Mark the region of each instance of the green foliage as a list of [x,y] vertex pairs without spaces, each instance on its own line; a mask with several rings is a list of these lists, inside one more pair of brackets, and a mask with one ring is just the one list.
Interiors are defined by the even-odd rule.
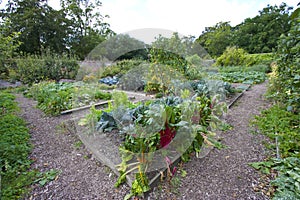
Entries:
[[252,18],[248,18],[244,20],[244,22],[234,27],[233,34],[233,43],[238,46],[244,49],[250,53],[267,53],[271,52],[276,49],[278,40],[281,35],[286,33],[290,29],[289,16],[290,10],[293,9],[286,4],[287,3],[283,3],[279,6],[275,5],[269,5],[261,10],[258,15]]
[[40,84],[35,84],[31,87],[26,95],[29,97],[33,97],[38,103],[38,108],[42,109],[46,114],[55,115],[59,115],[62,111],[87,105],[89,105],[100,99],[107,100],[111,99],[112,95],[108,93],[101,91],[101,85],[86,84],[81,82],[73,83],[65,83],[45,82],[41,82]]
[[261,172],[266,174],[270,174],[270,169],[274,166],[273,162],[269,161],[266,161],[262,162],[256,162],[250,163],[248,164],[257,170],[260,170]]
[[275,61],[275,57],[273,53],[250,54],[249,54],[244,50],[240,48],[234,47],[228,47],[222,55],[217,59],[216,66],[222,66],[221,70],[223,67],[234,66],[244,66],[245,69],[242,69],[242,71],[247,70],[253,66],[264,66],[268,67],[268,72],[270,71],[270,67],[271,63]]
[[223,96],[223,97],[228,96],[236,91],[234,89],[228,82],[218,81],[206,81],[202,80],[200,81],[194,82],[194,81],[190,83],[192,88],[197,94],[198,96],[202,96],[211,97],[217,94]]
[[216,79],[222,80],[226,82],[233,83],[238,83],[251,84],[255,84],[260,83],[265,81],[266,77],[265,73],[263,72],[252,71],[246,72],[241,72],[237,71],[239,72],[231,72],[225,73],[227,72],[221,72],[217,74],[213,75],[211,75],[211,78]]
[[195,54],[191,56],[187,56],[186,59],[188,63],[187,69],[185,74],[188,79],[191,80],[200,80],[204,77],[206,76],[205,69],[209,67],[211,67],[206,65],[204,59],[200,58],[197,54]]
[[114,61],[119,60],[117,61],[124,60],[137,59],[146,60],[148,55],[147,45],[143,42],[134,38],[131,37],[127,34],[119,34],[108,38],[107,40],[103,42],[92,50],[88,56],[87,58],[91,60],[103,59],[104,58],[114,62]]
[[278,171],[279,175],[277,176],[275,180],[271,181],[271,185],[275,186],[276,188],[276,192],[273,199],[276,200],[280,200],[284,199],[289,200],[296,199],[300,199],[300,158],[292,157],[287,157],[287,158],[280,160],[275,160],[274,163],[275,167],[273,168]]
[[100,91],[96,91],[95,94],[95,99],[110,100],[112,98],[112,94]]
[[204,58],[208,54],[206,52],[198,43],[194,42],[192,37],[185,37],[181,38],[178,33],[173,33],[172,38],[167,38],[160,35],[153,43],[149,53],[150,55],[150,62],[156,65],[165,65],[170,67],[175,70],[179,73],[186,75],[187,70],[188,62],[185,58],[189,56],[196,55],[200,57],[200,58]]
[[147,73],[145,91],[148,92],[160,92],[164,94],[168,94],[172,90],[174,86],[173,82],[176,80],[182,80],[184,79],[184,75],[180,72],[169,65],[153,64],[152,63],[149,67],[149,72]]
[[225,51],[226,47],[230,46],[231,45],[232,35],[232,30],[231,32],[232,27],[230,26],[229,22],[220,22],[218,23],[212,27],[207,27],[206,26],[205,31],[204,30],[197,40],[198,43],[205,48],[210,55],[214,57],[219,56]]
[[[163,147],[171,145],[179,152],[183,154],[182,158],[188,160],[192,152],[200,153],[202,144],[205,143],[208,145],[221,145],[213,139],[213,134],[206,127],[211,125],[211,130],[215,130],[214,127],[218,126],[218,121],[217,117],[222,113],[222,107],[218,104],[216,99],[212,100],[214,105],[211,104],[211,100],[204,96],[196,98],[190,98],[189,92],[183,90],[182,94],[183,98],[171,96],[140,105],[132,109],[125,111],[132,116],[132,120],[126,119],[127,125],[129,120],[129,125],[121,126],[122,130],[122,134],[125,134],[125,139],[119,150],[123,161],[117,166],[121,174],[116,184],[118,186],[125,181],[126,175],[132,172],[136,173],[136,178],[133,183],[131,193],[126,198],[135,195],[140,195],[149,190],[148,181],[148,175],[145,170],[150,166],[155,152],[161,148],[166,154],[169,149]],[[118,103],[119,107],[114,110],[119,111],[123,104]],[[128,114],[122,114],[123,121]],[[111,116],[115,116],[113,112]],[[120,124],[126,124],[121,122]],[[163,158],[166,156],[163,154]]]
[[274,175],[274,170],[278,171],[277,172],[277,175],[274,180],[270,181],[270,185],[276,188],[276,191],[273,196],[272,199],[276,200],[280,200],[284,199],[288,200],[299,199],[300,197],[300,159],[296,157],[287,157],[283,159],[272,159],[268,161],[250,163],[249,165],[265,174],[270,174],[271,169]]
[[277,53],[279,58],[277,65],[273,67],[273,75],[271,81],[271,89],[273,97],[276,97],[286,104],[289,109],[299,113],[300,109],[300,56],[300,44],[299,40],[300,30],[300,16],[298,11],[298,15],[294,15],[294,17],[291,21],[291,28],[289,32],[281,37],[279,41],[279,45]]
[[75,79],[79,66],[77,61],[75,58],[66,56],[47,55],[42,57],[34,56],[28,56],[23,59],[15,59],[16,65],[16,71],[18,75],[18,79],[22,81],[22,82],[26,84],[30,84],[37,83],[44,80],[55,80],[57,81],[61,79]]
[[114,91],[112,95],[113,104],[113,108],[112,108],[113,110],[118,108],[119,107],[123,106],[126,107],[130,107],[131,103],[128,98],[127,94],[124,92]]
[[259,72],[266,73],[270,72],[271,68],[270,66],[259,64],[260,65],[247,66],[249,67],[241,66],[228,66],[220,67],[219,70],[220,73],[225,73],[242,72]]
[[14,114],[19,110],[12,94],[0,90],[0,107],[1,111],[0,116],[0,163],[1,173],[0,171],[1,179],[1,199],[19,199],[25,195],[29,190],[28,186],[33,183],[35,176],[35,171],[26,171],[29,169],[31,161],[27,159],[32,148],[29,142],[30,136],[25,121],[18,117]]
[[240,66],[245,64],[247,53],[246,51],[240,48],[238,48],[235,46],[231,47],[227,47],[226,49],[221,56],[217,58],[216,65],[219,66]]
[[244,20],[244,22],[233,27],[230,26],[229,22],[220,22],[215,25],[211,27],[206,27],[202,33],[197,40],[198,43],[206,49],[211,56],[215,57],[219,56],[225,51],[226,47],[234,45],[244,49],[250,53],[269,53],[277,48],[277,42],[281,34],[286,34],[290,28],[289,17],[290,12],[292,8],[285,3],[280,4],[282,5],[276,6],[268,5],[260,11],[258,15],[252,18],[248,18]]
[[75,91],[73,85],[69,83],[64,83],[46,82],[42,82],[38,84],[34,84],[29,90],[29,93],[26,95],[29,97],[33,97],[38,103],[38,108],[42,109],[46,114],[55,115],[59,115],[61,111],[67,110],[72,108],[72,104],[71,100],[72,96]]
[[142,195],[150,190],[149,182],[147,176],[143,173],[136,173],[136,176],[134,181],[133,181],[131,190],[130,194],[126,195],[124,199],[124,200],[129,199],[134,196],[142,196]]
[[299,133],[300,115],[298,114],[294,114],[290,112],[285,110],[281,105],[274,105],[269,109],[262,112],[261,116],[256,117],[255,123],[261,131],[275,141],[276,136],[278,139],[279,147],[282,157],[295,156],[300,157],[300,137]]
[[23,43],[18,48],[19,53],[27,55],[41,55],[45,49],[49,49],[50,51],[58,54],[67,53],[72,53],[82,59],[99,43],[103,41],[105,37],[112,34],[108,24],[103,21],[105,17],[100,14],[101,3],[99,0],[91,1],[85,0],[81,1],[71,0],[60,0],[61,7],[58,11],[49,6],[48,2],[31,0],[11,0],[13,1],[8,1],[0,16],[2,20],[10,20],[11,22],[6,33],[9,34],[12,32],[20,32],[19,40]]
[[1,109],[0,114],[2,115],[11,113],[17,110],[18,110],[17,103],[14,101],[15,97],[14,95],[10,93],[5,91],[1,91],[0,107]]
[[9,67],[11,60],[12,57],[16,50],[21,44],[18,39],[20,34],[16,32],[13,32],[8,34],[4,33],[7,32],[9,28],[8,27],[10,23],[9,21],[1,22],[0,20],[0,78],[8,78],[9,74]]
[[129,70],[134,68],[135,67],[136,67],[143,63],[142,62],[141,60],[121,60],[123,61],[119,61],[116,63],[114,65],[105,67],[103,73],[102,71],[101,77],[113,76],[117,76],[119,77],[127,73]]
[[[278,56],[279,56],[278,65],[274,64],[272,70],[269,93],[271,93],[273,98],[279,102],[267,110],[262,112],[261,116],[256,117],[255,123],[263,134],[268,135],[273,141],[277,139],[276,149],[278,157],[282,157],[285,159],[274,159],[273,161],[272,168],[278,171],[278,175],[275,180],[271,181],[271,184],[277,188],[273,199],[299,199],[300,189],[300,141],[299,128],[300,121],[299,106],[299,88],[300,84],[299,69],[299,31],[300,13],[298,8],[291,16],[291,28],[286,36],[281,36],[279,43]],[[275,149],[275,145],[270,146]]]
[[257,54],[246,54],[246,62],[243,64],[247,66],[247,67],[250,66],[261,65],[265,65],[270,66],[272,62],[274,62],[276,60],[275,55],[274,53],[259,53]]
[[38,172],[37,177],[34,182],[38,183],[42,186],[43,186],[47,183],[51,181],[55,180],[55,179],[58,175],[60,172],[57,170],[55,170],[51,169],[51,170],[44,173],[39,173]]

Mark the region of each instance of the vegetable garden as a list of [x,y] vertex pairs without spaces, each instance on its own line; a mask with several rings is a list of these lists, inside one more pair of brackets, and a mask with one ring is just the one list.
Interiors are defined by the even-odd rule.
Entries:
[[[299,72],[299,8],[291,16],[291,28],[287,35],[280,38],[278,53],[249,54],[244,50],[235,46],[229,47],[212,63],[212,58],[200,51],[196,43],[188,38],[180,38],[177,32],[169,38],[160,36],[149,46],[141,51],[126,52],[115,60],[107,66],[103,64],[99,67],[81,67],[73,56],[60,56],[53,54],[37,56],[28,56],[21,59],[6,58],[5,66],[10,65],[8,74],[0,74],[13,81],[21,81],[24,85],[19,88],[1,90],[0,105],[1,109],[0,138],[0,161],[3,199],[18,199],[27,195],[31,186],[37,183],[42,186],[59,177],[59,171],[55,170],[40,172],[30,168],[34,161],[29,159],[33,147],[30,143],[30,133],[25,121],[18,116],[19,109],[15,101],[15,92],[37,102],[37,108],[53,119],[64,114],[70,119],[62,123],[92,152],[94,157],[107,166],[118,176],[115,187],[121,187],[125,182],[131,187],[124,199],[143,197],[159,184],[173,180],[182,163],[187,163],[194,158],[204,158],[214,147],[222,151],[226,147],[222,142],[221,134],[231,128],[225,121],[226,113],[241,96],[254,85],[263,83],[268,80],[269,87],[267,95],[273,105],[252,120],[253,130],[269,137],[270,141],[266,146],[271,152],[271,156],[260,162],[247,163],[272,179],[267,194],[275,199],[287,198],[292,199],[300,199],[300,177],[299,98],[300,79]],[[119,48],[107,49],[109,41],[103,46],[98,47],[88,56],[93,57],[115,56],[108,53]],[[105,51],[104,55],[98,54]]]

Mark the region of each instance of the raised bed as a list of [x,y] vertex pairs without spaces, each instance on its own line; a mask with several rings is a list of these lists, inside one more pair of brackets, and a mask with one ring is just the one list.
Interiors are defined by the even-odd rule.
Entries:
[[[75,120],[74,123],[76,127],[76,132],[81,140],[85,145],[93,154],[99,161],[110,168],[115,174],[119,176],[120,174],[116,166],[122,162],[121,157],[119,153],[119,144],[121,143],[120,139],[108,134],[113,134],[117,135],[117,131],[113,131],[112,133],[103,133],[101,134],[93,132],[94,133],[86,133],[89,131],[84,127],[77,126],[78,122]],[[166,168],[162,169],[153,170],[149,178],[149,185],[152,189],[158,183],[162,174],[167,170],[167,166]],[[238,100],[250,87],[250,85],[243,85],[239,84],[234,87],[242,86],[243,90],[242,92],[235,95],[228,99],[228,108],[231,108]],[[211,146],[203,145],[199,158],[202,158],[209,154],[209,153],[213,147]],[[130,95],[134,95],[139,97],[136,99],[131,96],[135,101],[152,98],[153,97],[148,97],[144,94],[141,94],[133,92],[126,92]],[[82,110],[86,110],[91,106],[85,106],[85,107],[73,109],[74,110],[65,111],[61,114],[73,113],[74,117],[73,119],[77,119],[76,112]],[[181,154],[177,153],[170,157],[172,165],[170,166],[176,165],[180,160]],[[126,176],[127,184],[131,187],[134,179],[134,172]],[[97,106],[101,106],[111,101],[105,101],[95,105]]]

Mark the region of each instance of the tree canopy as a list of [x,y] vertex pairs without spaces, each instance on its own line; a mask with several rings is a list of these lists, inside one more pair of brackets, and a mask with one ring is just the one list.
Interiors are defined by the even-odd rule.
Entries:
[[290,28],[289,17],[289,13],[292,8],[287,6],[287,4],[283,3],[279,6],[271,6],[269,5],[261,10],[257,16],[253,18],[248,18],[244,20],[244,22],[236,26],[234,30],[234,44],[244,49],[250,53],[266,53],[274,51],[276,49],[278,40],[281,35],[287,33]]
[[98,0],[91,1],[87,0],[61,0],[61,9],[57,10],[54,9],[49,5],[47,0],[9,0],[5,7],[1,12],[0,17],[1,20],[10,20],[11,22],[8,31],[4,34],[8,35],[14,32],[20,33],[19,39],[21,44],[17,51],[23,54],[41,54],[45,49],[49,49],[52,52],[60,54],[63,53],[71,53],[76,55],[82,60],[97,44],[101,42],[109,35],[113,34],[108,24],[104,22],[104,17],[100,13],[101,2]]
[[232,28],[229,22],[220,22],[215,25],[211,27],[206,27],[202,34],[198,37],[197,42],[205,48],[211,56],[219,56],[223,53],[227,46],[236,46],[244,49],[249,53],[268,53],[274,51],[277,47],[277,42],[281,34],[286,34],[290,28],[289,18],[292,7],[290,7],[285,3],[280,4],[282,5],[276,6],[278,5],[273,6],[269,5],[261,10],[258,15],[252,18],[247,18],[240,24]]

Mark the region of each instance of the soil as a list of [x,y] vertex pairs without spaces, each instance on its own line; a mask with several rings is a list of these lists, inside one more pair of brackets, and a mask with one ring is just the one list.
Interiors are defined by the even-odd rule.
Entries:
[[[222,142],[227,148],[212,150],[206,157],[199,159],[194,157],[187,163],[183,164],[183,168],[187,173],[186,177],[182,177],[178,174],[179,181],[177,186],[166,183],[162,183],[147,195],[144,199],[248,199],[269,199],[263,193],[254,191],[254,189],[259,183],[260,176],[248,163],[262,160],[266,157],[267,153],[262,143],[266,139],[262,136],[252,134],[249,125],[249,121],[263,109],[268,106],[268,102],[264,100],[263,95],[266,90],[266,83],[255,85],[240,98],[237,104],[230,109],[226,117],[226,121],[232,125],[233,129],[221,134]],[[42,187],[38,185],[34,185],[31,194],[25,199],[123,199],[126,194],[130,192],[130,188],[125,184],[118,188],[113,187],[117,178],[109,168],[100,163],[84,145],[80,145],[79,139],[73,130],[63,125],[65,121],[69,120],[70,115],[64,115],[56,117],[50,117],[43,114],[43,112],[35,108],[36,102],[30,99],[24,98],[21,94],[17,94],[16,100],[21,108],[21,115],[28,123],[32,137],[31,140],[34,147],[30,157],[35,161],[32,165],[32,168],[42,171],[46,171],[52,169],[58,169],[60,173],[55,180]]]
[[20,82],[13,82],[15,83],[10,82],[0,79],[0,89],[11,88],[18,87],[22,85],[22,83]]

